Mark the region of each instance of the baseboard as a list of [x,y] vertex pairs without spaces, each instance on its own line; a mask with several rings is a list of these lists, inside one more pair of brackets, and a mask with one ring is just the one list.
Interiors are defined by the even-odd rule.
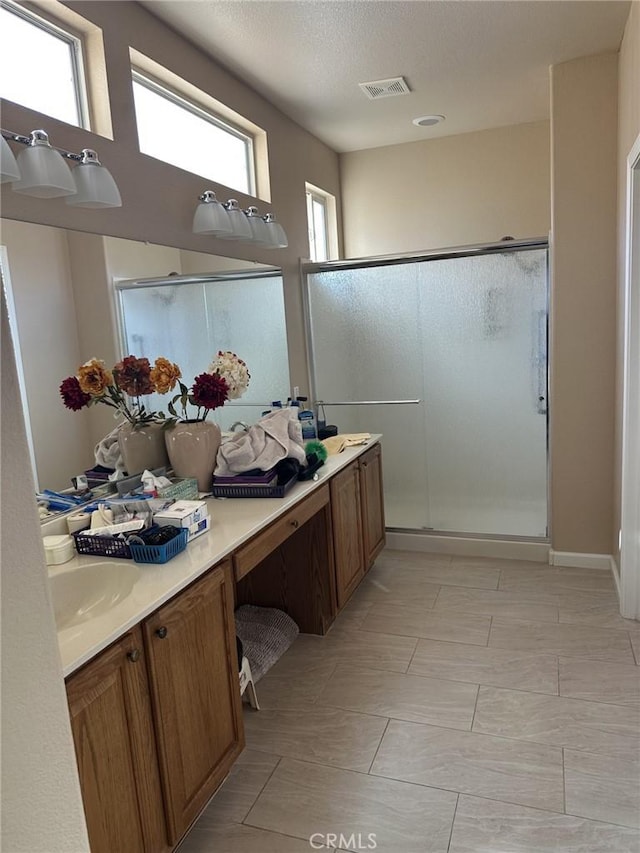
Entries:
[[553,566],[591,569],[608,570],[612,569],[612,565],[613,557],[608,554],[599,554],[572,552],[556,551],[552,549],[549,555],[549,564]]
[[613,576],[619,602],[621,600],[621,583],[620,572],[618,564],[614,556],[610,556],[610,568]]
[[489,557],[548,563],[550,546],[546,543],[523,541],[500,540],[447,536],[416,534],[391,531],[386,532],[386,547],[390,549],[448,554],[460,556]]

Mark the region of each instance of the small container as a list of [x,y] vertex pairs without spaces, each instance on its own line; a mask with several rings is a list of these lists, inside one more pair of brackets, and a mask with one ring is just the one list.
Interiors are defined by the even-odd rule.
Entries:
[[68,562],[75,556],[75,551],[73,538],[66,533],[61,535],[49,535],[43,537],[43,543],[45,552],[45,556],[47,565],[56,565]]
[[70,514],[67,518],[67,525],[69,533],[71,534],[87,528],[91,522],[91,514],[82,512],[84,513]]
[[316,423],[313,411],[309,409],[303,409],[298,416],[301,424],[303,440],[307,441],[318,438],[317,437]]

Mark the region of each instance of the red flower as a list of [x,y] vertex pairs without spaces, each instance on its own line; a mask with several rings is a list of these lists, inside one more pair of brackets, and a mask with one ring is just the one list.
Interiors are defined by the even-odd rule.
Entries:
[[59,390],[65,406],[74,411],[78,411],[85,407],[91,399],[92,396],[82,391],[77,377],[73,376],[65,379],[61,384]]
[[137,358],[134,356],[130,355],[114,366],[113,373],[116,385],[120,390],[131,396],[137,396],[150,394],[154,392],[153,384],[150,377],[151,371],[149,360],[146,358]]
[[195,405],[209,410],[217,408],[223,405],[228,398],[228,393],[229,389],[226,380],[217,374],[202,373],[195,378],[192,389],[192,400]]

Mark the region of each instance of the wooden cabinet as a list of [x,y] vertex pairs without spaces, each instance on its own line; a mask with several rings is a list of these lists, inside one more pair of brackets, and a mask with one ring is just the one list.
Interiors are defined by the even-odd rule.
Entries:
[[92,853],[159,853],[173,849],[223,780],[244,745],[233,612],[233,581],[230,561],[225,561],[178,595],[67,680],[67,693],[82,794]]
[[376,444],[331,479],[331,499],[337,596],[338,608],[343,607],[385,545],[385,527],[382,483],[381,448]]
[[359,458],[359,466],[363,537],[364,559],[366,572],[370,568],[385,544],[385,528],[381,449],[380,445],[376,444]]
[[143,645],[140,629],[135,628],[66,682],[74,742],[90,845],[92,853],[112,853],[125,850],[129,853],[154,853],[168,849]]
[[153,701],[153,707],[170,842],[177,843],[225,777],[244,746],[233,611],[233,581],[230,561],[226,562],[191,586],[147,619],[143,624]]
[[360,478],[358,462],[356,460],[331,479],[331,498],[337,601],[339,608],[343,607],[363,577],[365,568],[363,545],[361,501],[360,494]]

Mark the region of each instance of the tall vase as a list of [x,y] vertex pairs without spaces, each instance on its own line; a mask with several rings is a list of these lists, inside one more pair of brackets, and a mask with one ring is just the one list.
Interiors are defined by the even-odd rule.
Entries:
[[221,441],[221,430],[217,424],[206,421],[187,421],[178,423],[173,427],[165,431],[166,446],[170,461],[176,475],[180,477],[196,477],[198,484],[198,491],[203,492],[211,492],[213,473],[216,463],[216,457]]
[[121,427],[118,433],[118,443],[124,466],[129,475],[141,473],[146,469],[154,469],[167,466],[169,462],[166,449],[164,434],[160,424],[151,423],[141,427],[135,428],[126,421]]

